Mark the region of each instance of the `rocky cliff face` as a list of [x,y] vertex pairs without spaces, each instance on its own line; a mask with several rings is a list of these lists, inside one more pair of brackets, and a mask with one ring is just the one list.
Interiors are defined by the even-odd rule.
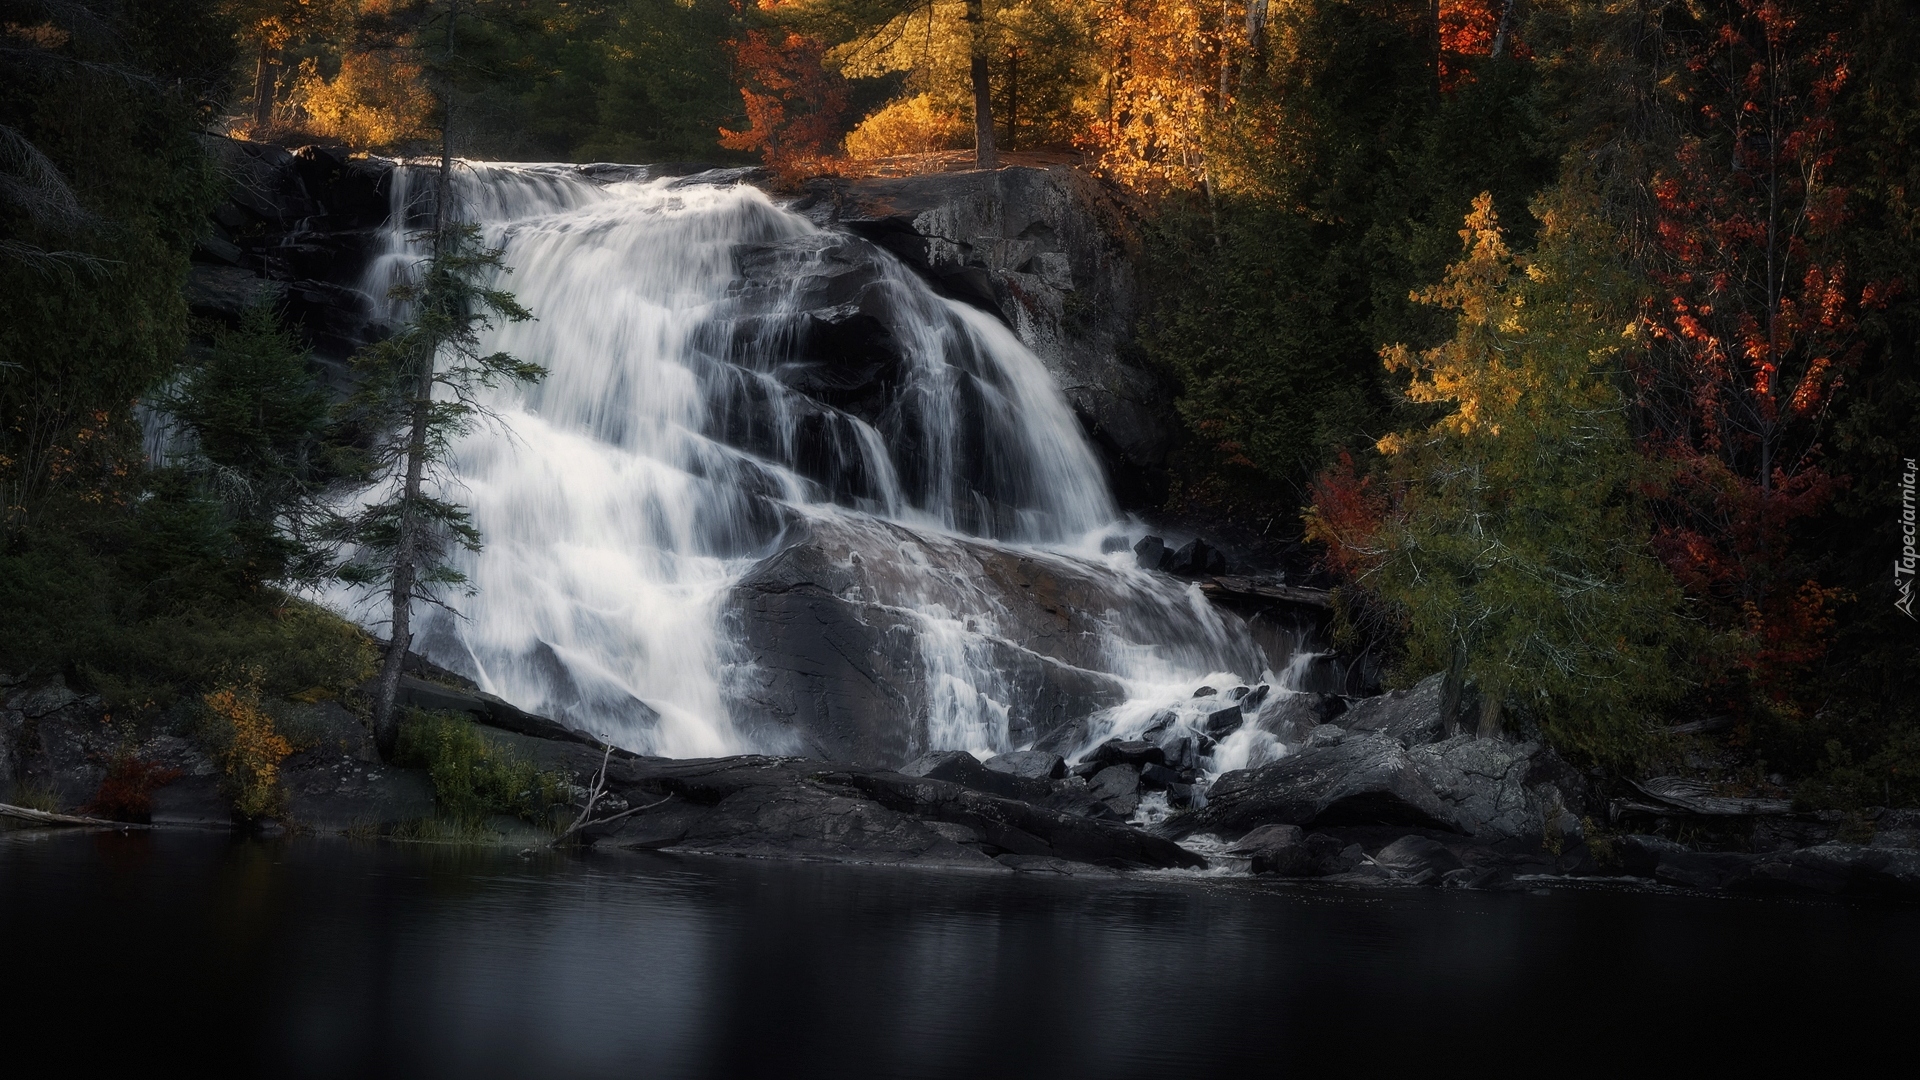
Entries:
[[379,329],[370,323],[367,299],[356,287],[379,245],[388,216],[389,164],[352,158],[338,151],[315,147],[294,149],[209,136],[204,145],[229,184],[229,199],[214,211],[208,234],[197,244],[189,282],[189,301],[194,315],[230,323],[260,295],[273,295],[306,340],[329,383],[338,391],[347,385],[347,359],[378,336]]
[[826,227],[839,228],[871,240],[901,259],[945,294],[999,315],[1039,357],[1065,392],[1085,430],[1103,454],[1119,501],[1128,508],[1156,506],[1165,498],[1165,467],[1174,425],[1168,388],[1139,362],[1133,348],[1136,290],[1126,213],[1112,192],[1082,171],[1063,165],[897,177],[812,180],[791,207]]

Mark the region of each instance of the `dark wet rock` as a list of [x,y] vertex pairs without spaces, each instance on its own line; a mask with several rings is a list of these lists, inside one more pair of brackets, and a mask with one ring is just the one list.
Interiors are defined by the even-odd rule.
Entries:
[[1229,849],[1229,853],[1250,858],[1250,870],[1256,874],[1275,874],[1283,876],[1309,876],[1313,868],[1314,860],[1301,829],[1293,825],[1268,825],[1251,831]]
[[1149,763],[1141,768],[1139,774],[1140,786],[1148,790],[1166,790],[1173,786],[1181,783],[1180,773],[1164,765]]
[[1701,890],[1767,893],[1818,893],[1920,898],[1920,852],[1832,842],[1783,852],[1696,851],[1661,837],[1637,834],[1618,838],[1614,845],[1624,872],[1674,886]]
[[1048,873],[1071,876],[1108,875],[1115,873],[1111,868],[1049,856],[1024,855],[1008,853],[996,856],[994,861],[1013,870],[1026,873]]
[[[1281,691],[1268,700],[1258,714],[1259,725],[1286,743],[1301,742],[1314,727],[1328,725],[1346,709],[1346,700],[1334,694],[1298,693]],[[1243,712],[1254,707],[1242,702]]]
[[1175,550],[1167,567],[1167,571],[1177,576],[1188,577],[1196,577],[1206,573],[1207,560],[1212,549],[1203,541],[1195,537]]
[[1175,837],[1205,832],[1237,836],[1264,824],[1327,825],[1403,825],[1453,830],[1448,810],[1419,773],[1403,745],[1387,735],[1368,733],[1348,736],[1336,745],[1313,747],[1260,768],[1226,773],[1213,784],[1206,808],[1170,819],[1164,828]]
[[1384,733],[1409,748],[1437,741],[1447,735],[1447,720],[1443,717],[1444,675],[1436,674],[1425,679],[1410,689],[1393,691],[1377,696],[1357,700],[1338,718],[1337,723],[1348,731]]
[[999,316],[1035,352],[1063,390],[1080,423],[1104,459],[1124,506],[1158,506],[1166,500],[1168,454],[1179,426],[1161,377],[1127,360],[1137,317],[1130,218],[1113,189],[1078,169],[1052,164],[1039,167],[1012,165],[995,171],[814,180],[790,206],[824,226],[848,231],[894,254],[938,291]]
[[1183,776],[1180,782],[1168,784],[1166,788],[1169,806],[1177,810],[1203,808],[1206,802],[1205,790],[1190,779]]
[[1147,741],[1111,739],[1098,746],[1087,756],[1087,760],[1098,763],[1102,766],[1119,764],[1132,766],[1136,768],[1149,764],[1166,764],[1166,755],[1162,748]]
[[1223,738],[1239,729],[1244,724],[1244,715],[1242,707],[1237,704],[1209,714],[1203,721],[1202,728],[1208,736],[1217,739]]
[[1329,724],[1321,724],[1306,731],[1302,741],[1309,750],[1337,745],[1346,740],[1348,733],[1344,728]]
[[380,244],[389,209],[390,164],[377,159],[355,159],[342,150],[323,147],[292,149],[207,135],[202,141],[228,185],[228,199],[213,210],[207,236],[196,243],[189,289],[189,305],[200,316],[231,323],[254,298],[270,293],[315,352],[317,361],[338,392],[350,385],[346,362],[354,352],[383,335],[357,285]]
[[1240,702],[1243,709],[1250,712],[1259,709],[1270,695],[1273,688],[1268,684],[1262,683],[1258,686],[1250,689]]
[[1037,800],[1046,798],[1053,791],[1044,779],[1020,776],[1003,770],[994,770],[966,751],[939,751],[924,755],[900,769],[902,775],[922,777],[960,784],[969,788],[1008,798]]
[[1193,692],[1193,698],[1199,698],[1215,696],[1218,692],[1217,688],[1210,686],[1201,686]]
[[1402,877],[1422,883],[1438,879],[1442,875],[1464,867],[1460,858],[1444,845],[1425,836],[1408,835],[1387,845],[1373,856],[1374,863]]
[[1122,818],[1130,817],[1139,804],[1140,774],[1135,767],[1127,765],[1109,765],[1101,768],[1088,783],[1087,793],[1106,806],[1115,815]]
[[1149,535],[1143,538],[1133,546],[1136,564],[1139,568],[1147,570],[1161,570],[1170,558],[1170,553],[1161,537]]
[[[751,659],[735,720],[764,745],[831,760],[894,767],[926,750],[929,673],[920,640],[923,625],[913,611],[933,602],[972,622],[996,683],[980,689],[1008,705],[1009,740],[1058,754],[1082,740],[1086,717],[1125,698],[1120,679],[1105,672],[1104,613],[1117,611],[1145,621],[1174,616],[1176,597],[1140,590],[1138,580],[1103,567],[951,537],[926,536],[885,522],[845,522],[796,526],[790,545],[749,572],[731,593],[725,614]],[[941,571],[933,574],[903,569],[903,550]]]
[[[1204,866],[1204,860],[1169,842],[1131,828],[995,796],[945,781],[868,769],[834,767],[798,759],[745,757],[696,761],[641,760],[619,763],[608,775],[629,800],[673,795],[663,806],[587,832],[589,840],[598,846],[932,865],[981,865],[1004,853],[1120,867]],[[955,842],[951,826],[964,827],[977,841]]]
[[986,761],[984,766],[989,770],[1027,779],[1040,780],[1055,780],[1063,778],[1066,774],[1065,762],[1060,756],[1044,751],[1031,750],[1012,752],[998,755]]

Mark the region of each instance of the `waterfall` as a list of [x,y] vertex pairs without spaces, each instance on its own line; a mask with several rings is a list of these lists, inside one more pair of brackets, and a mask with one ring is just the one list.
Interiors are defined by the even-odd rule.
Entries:
[[[476,592],[454,601],[460,615],[423,607],[415,647],[508,700],[636,750],[675,757],[806,749],[805,739],[761,721],[769,679],[743,631],[737,587],[803,538],[844,581],[832,602],[853,604],[900,641],[906,750],[962,748],[985,754],[1008,750],[1079,705],[1039,717],[1034,687],[1071,677],[1094,713],[1079,730],[1088,736],[1213,672],[1260,673],[1263,659],[1242,628],[1214,612],[1192,587],[1133,568],[1127,552],[1100,553],[1124,532],[1102,471],[1060,390],[1037,358],[995,317],[939,295],[884,250],[812,223],[725,174],[680,180],[558,166],[465,164],[456,183],[460,213],[506,254],[509,288],[536,320],[495,329],[486,344],[549,368],[541,385],[495,392],[487,402],[500,419],[457,444],[445,493],[470,507],[486,548],[461,564]],[[397,166],[386,252],[372,264],[365,290],[378,298],[419,259],[425,174]],[[1075,587],[1070,633],[1037,633],[1007,592],[1005,567],[1058,576]]]

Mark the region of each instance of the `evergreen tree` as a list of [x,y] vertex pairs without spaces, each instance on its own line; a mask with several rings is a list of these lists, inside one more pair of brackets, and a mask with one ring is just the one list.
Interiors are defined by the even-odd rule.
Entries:
[[233,563],[249,585],[316,581],[324,574],[329,559],[320,538],[328,516],[318,498],[327,475],[325,437],[329,419],[329,399],[308,366],[307,353],[281,324],[272,301],[260,300],[243,313],[237,328],[217,332],[210,347],[156,403],[193,439],[184,465],[224,507],[234,543]]
[[434,249],[414,281],[395,288],[392,297],[412,306],[408,324],[356,359],[364,380],[353,402],[359,420],[386,434],[371,450],[370,472],[391,490],[344,523],[340,537],[358,547],[357,556],[340,570],[344,581],[385,592],[391,611],[388,648],[380,671],[373,704],[374,732],[383,757],[393,754],[398,730],[394,704],[408,644],[414,602],[440,603],[444,589],[463,585],[466,577],[449,562],[456,549],[478,550],[482,540],[466,508],[433,492],[453,441],[488,415],[478,392],[507,383],[532,383],[545,376],[545,369],[502,352],[482,353],[480,335],[501,320],[515,322],[532,318],[511,294],[488,283],[505,269],[500,249],[485,248],[475,225],[448,220],[430,237]]
[[[1633,346],[1637,294],[1619,269],[1590,195],[1566,184],[1535,203],[1543,238],[1531,259],[1512,254],[1488,196],[1480,196],[1461,233],[1466,249],[1440,285],[1419,292],[1419,301],[1457,313],[1454,338],[1420,353],[1398,344],[1382,352],[1387,367],[1410,374],[1409,398],[1446,411],[1436,423],[1383,438],[1384,485],[1370,500],[1325,479],[1309,517],[1310,535],[1337,550],[1362,584],[1395,612],[1404,631],[1408,674],[1445,670],[1479,692],[1481,734],[1497,733],[1508,709],[1532,719],[1561,747],[1595,759],[1622,761],[1642,746],[1652,713],[1675,696],[1682,682],[1673,662],[1693,631],[1681,617],[1679,590],[1651,550],[1643,493],[1649,469],[1630,436],[1621,378],[1625,351]],[[1373,515],[1351,512],[1371,502]]]

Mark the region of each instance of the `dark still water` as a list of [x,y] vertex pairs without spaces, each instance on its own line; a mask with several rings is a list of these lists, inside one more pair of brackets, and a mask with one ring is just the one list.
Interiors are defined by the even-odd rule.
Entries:
[[15,1064],[29,1045],[62,1076],[98,1075],[109,1064],[269,1076],[646,1077],[1160,1077],[1399,1072],[1537,1074],[1622,1069],[1668,1071],[1688,1059],[1712,1061],[1711,1073],[1805,1056],[1844,1073],[1875,1049],[1911,1051],[1920,992],[1920,911],[1911,908],[1560,890],[1550,894],[1340,893],[1243,881],[992,876],[667,857],[595,859],[322,841],[270,844],[194,835],[140,836],[0,833],[0,1033]]

